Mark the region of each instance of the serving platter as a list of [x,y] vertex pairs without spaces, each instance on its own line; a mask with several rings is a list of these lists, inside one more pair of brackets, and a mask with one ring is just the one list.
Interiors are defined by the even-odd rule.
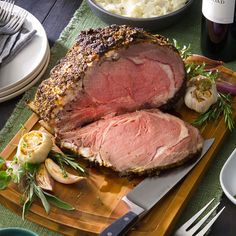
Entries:
[[[120,177],[114,172],[105,168],[88,167],[89,175],[87,180],[73,185],[68,186],[56,183],[54,194],[73,205],[77,210],[71,211],[66,211],[53,207],[47,216],[40,202],[35,202],[32,206],[30,211],[27,215],[28,219],[52,230],[68,235],[97,235],[108,225],[128,211],[127,206],[120,200],[124,195],[142,180],[142,178],[129,179]],[[190,174],[156,205],[137,225],[128,235],[142,236],[147,235],[170,235],[173,228],[178,217],[194,191],[214,157],[214,156],[227,133],[223,117],[217,122],[210,123],[202,130],[202,134],[205,139],[215,137],[215,142],[211,148]],[[21,215],[20,197],[21,195],[16,185],[12,184],[7,188],[0,192],[0,202],[8,208]],[[15,155],[16,147],[24,130],[20,130],[5,148],[0,155],[6,159],[11,159]],[[45,130],[37,115],[33,113],[32,115],[24,125],[26,131],[42,129]],[[180,117],[186,121],[190,122],[198,115],[192,112],[183,105],[176,111]],[[236,111],[236,98],[234,97],[233,107]],[[80,161],[82,165],[87,165],[81,159]],[[236,118],[236,112],[232,115]]]

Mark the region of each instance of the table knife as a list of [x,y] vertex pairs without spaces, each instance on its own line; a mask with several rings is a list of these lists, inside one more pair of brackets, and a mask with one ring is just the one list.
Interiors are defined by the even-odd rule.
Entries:
[[196,161],[191,163],[166,172],[158,176],[146,178],[125,196],[121,199],[129,206],[130,211],[115,221],[101,232],[100,236],[122,236],[126,234],[135,224],[138,220],[142,217],[161,199],[185,176],[189,173],[192,168],[198,163],[214,142],[214,138],[203,141],[204,143],[201,155]]

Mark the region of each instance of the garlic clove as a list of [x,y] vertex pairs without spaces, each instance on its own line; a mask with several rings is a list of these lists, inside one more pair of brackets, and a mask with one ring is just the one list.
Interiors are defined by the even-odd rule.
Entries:
[[31,132],[24,134],[21,138],[19,142],[17,150],[16,155],[20,163],[26,163],[24,162],[35,164],[44,162],[47,157],[47,156],[53,145],[52,139],[51,138],[48,134],[41,131],[31,131]]
[[44,163],[41,163],[39,168],[36,174],[36,181],[38,186],[45,190],[52,191],[53,191],[54,181],[49,174],[46,168]]
[[84,179],[86,178],[84,177],[82,177],[71,174],[66,171],[64,172],[60,167],[60,166],[55,163],[52,159],[48,158],[45,161],[45,165],[48,171],[52,178],[58,182],[65,184],[72,184],[80,181]]

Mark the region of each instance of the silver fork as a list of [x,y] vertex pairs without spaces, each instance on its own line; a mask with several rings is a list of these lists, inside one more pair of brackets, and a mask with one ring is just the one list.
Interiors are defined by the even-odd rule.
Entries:
[[211,201],[207,203],[204,207],[191,218],[185,223],[175,232],[174,236],[193,236],[193,234],[195,235],[196,236],[204,236],[207,231],[209,230],[212,225],[223,211],[225,207],[222,208],[197,234],[196,234],[193,233],[197,232],[200,228],[213,212],[217,207],[220,203],[217,203],[206,215],[193,226],[193,224],[206,209],[213,201],[214,199],[211,200]]
[[7,24],[0,28],[0,34],[6,34],[10,35],[15,33],[20,29],[24,22],[27,16],[27,12],[25,10],[21,10],[13,16]]
[[5,0],[3,1],[2,2],[2,3],[0,7],[0,26],[2,26],[6,24],[10,20],[14,6],[14,1],[12,0]]

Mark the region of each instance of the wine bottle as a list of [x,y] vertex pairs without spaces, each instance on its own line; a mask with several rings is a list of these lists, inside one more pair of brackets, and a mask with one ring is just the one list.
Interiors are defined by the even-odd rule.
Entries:
[[203,55],[213,59],[220,60],[227,62],[236,59],[236,15],[235,11],[236,3],[235,5],[236,0],[202,0],[202,12],[201,35],[201,47]]

